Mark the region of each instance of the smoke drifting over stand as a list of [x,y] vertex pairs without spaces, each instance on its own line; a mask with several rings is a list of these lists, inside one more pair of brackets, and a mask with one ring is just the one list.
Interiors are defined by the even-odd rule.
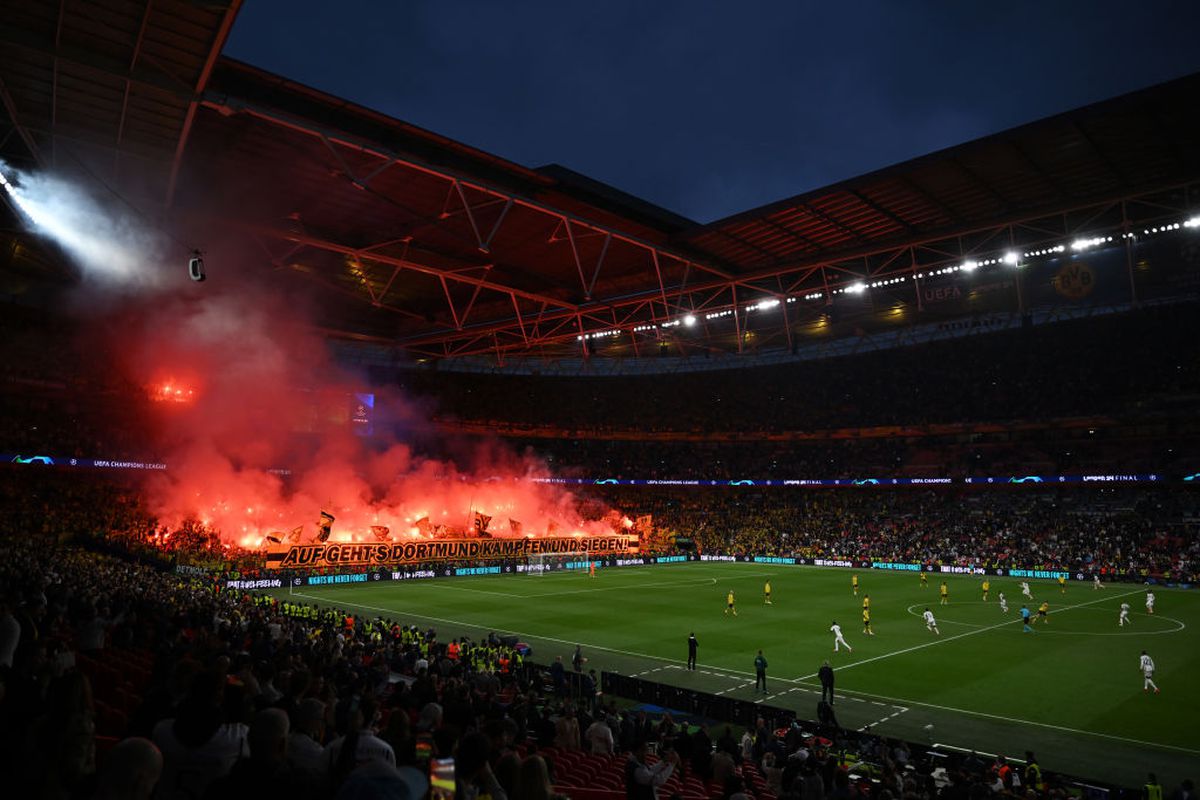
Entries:
[[[231,253],[229,247],[209,261],[209,280],[201,286],[186,279],[186,251],[171,265],[162,260],[171,237],[110,209],[67,181],[22,175],[6,189],[38,232],[58,242],[80,264],[85,294],[91,278],[122,288],[115,305],[83,321],[93,332],[81,338],[81,347],[126,378],[150,407],[137,433],[152,456],[168,466],[146,479],[144,499],[150,511],[171,529],[191,518],[219,532],[224,542],[256,548],[275,532],[312,539],[322,510],[336,516],[332,540],[371,540],[386,526],[394,539],[475,533],[487,516],[489,534],[501,536],[611,532],[619,517],[610,513],[603,522],[580,519],[575,496],[558,487],[527,480],[547,475],[544,463],[518,456],[498,442],[477,443],[453,462],[425,456],[413,444],[437,436],[422,408],[392,389],[373,387],[333,363],[326,345],[309,324],[315,318],[308,300],[282,291],[257,252]],[[364,437],[354,429],[354,404],[361,394],[374,396],[373,435]]]
[[352,429],[347,406],[368,389],[330,363],[323,341],[295,322],[295,307],[243,288],[235,294],[223,291],[146,310],[119,349],[131,358],[130,366],[147,385],[173,385],[195,393],[193,402],[162,403],[158,417],[168,471],[151,478],[149,497],[153,511],[166,521],[192,514],[242,546],[257,546],[265,533],[305,526],[304,539],[312,537],[320,509],[335,515],[334,540],[369,536],[371,526],[388,526],[393,536],[425,536],[441,525],[449,532],[473,529],[475,511],[491,517],[494,534],[516,534],[512,519],[523,533],[542,533],[556,525],[562,533],[596,527],[580,521],[570,494],[524,479],[545,474],[544,467],[495,447],[479,445],[469,462],[459,465],[419,456],[409,442],[395,440],[392,431],[413,431],[428,425],[402,397],[388,391],[376,392],[376,436],[365,440]]

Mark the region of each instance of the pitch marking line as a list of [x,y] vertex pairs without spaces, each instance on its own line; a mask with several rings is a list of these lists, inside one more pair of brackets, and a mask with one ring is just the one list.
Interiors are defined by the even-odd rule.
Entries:
[[[1143,629],[1115,632],[1064,631],[1066,630],[1042,628],[1038,633],[1048,633],[1058,635],[1096,636],[1143,636],[1173,634],[1178,633],[1186,629],[1186,624],[1179,620],[1158,614],[1150,615],[1143,612],[1131,612],[1131,616],[1138,616],[1147,619],[1160,619],[1174,623],[1177,627],[1169,629],[1151,630],[1147,631]],[[1132,620],[1128,625],[1132,628]]]
[[[329,598],[291,590],[290,595],[313,600],[328,604],[347,606],[406,616],[458,626],[491,628],[497,631],[563,644],[578,644],[580,640],[567,640],[550,636],[536,634],[527,630],[520,631],[498,628],[476,622],[437,617],[415,611],[374,606]],[[632,588],[640,589],[646,586],[671,588],[688,585],[716,585],[717,578],[703,578],[684,581],[633,584],[622,586],[601,587],[563,592],[540,593],[535,595],[524,595],[491,591],[468,587],[445,586],[452,589],[526,599],[559,595],[606,591],[623,591]],[[589,643],[588,648],[677,665],[683,662],[678,659],[670,659],[643,653]],[[777,572],[744,574],[738,578],[773,577]],[[738,677],[697,670],[715,676],[737,681]],[[732,670],[725,670],[740,676],[747,676],[753,673]]]
[[[408,610],[374,606],[341,600],[335,601],[322,597],[300,592],[293,592],[292,595],[325,603],[371,610],[396,615],[400,615],[462,627],[486,628],[499,632],[513,634],[534,639],[568,645],[580,644],[580,640],[569,640],[537,634],[527,630],[520,631],[490,626],[476,622],[443,618]],[[632,651],[598,645],[588,643],[590,649],[616,653],[665,663],[678,669],[681,662],[677,659],[670,659]]]
[[[1186,629],[1186,624],[1176,619],[1157,614],[1151,615],[1141,612],[1131,612],[1131,616],[1138,616],[1147,619],[1161,619],[1175,624],[1176,628],[1149,631],[1141,630],[1116,633],[1099,631],[1068,631],[1055,629],[1043,628],[1038,632],[1060,635],[1091,636],[1139,636],[1173,634]],[[939,625],[949,624],[972,628],[982,628],[985,624],[963,622],[942,618],[937,620]],[[917,603],[909,606],[906,610],[910,615],[920,619],[922,615],[915,610],[924,604]],[[957,606],[973,604],[995,605],[995,603],[978,601],[973,601],[969,603],[958,603]],[[1094,611],[1108,611],[1100,609],[1090,609]]]
[[[975,629],[959,634],[947,637],[941,637],[925,643],[843,665],[837,668],[842,671],[855,667],[964,638],[1000,628],[1009,625],[1022,622],[1018,618]],[[1138,589],[1126,593],[1113,595],[1087,602],[1063,607],[1050,612],[1051,614],[1064,612],[1075,608],[1079,608],[1118,599],[1140,593],[1144,590]],[[799,682],[817,677],[818,673],[813,673],[793,680]]]
[[666,670],[677,669],[682,669],[675,664],[668,664],[663,666],[648,669],[638,673],[633,674],[631,677],[640,677],[646,675],[655,673]]
[[[490,589],[476,589],[472,587],[456,587],[449,585],[445,589],[456,589],[460,591],[477,591],[481,594],[532,600],[542,597],[559,597],[565,595],[584,595],[596,593],[600,591],[627,591],[631,589],[675,589],[679,587],[701,587],[705,584],[715,588],[717,578],[689,578],[684,581],[661,581],[653,583],[631,583],[614,587],[595,587],[588,589],[572,589],[564,591],[543,591],[530,595],[515,594],[508,591],[494,591]],[[748,575],[739,576],[739,578],[767,578],[775,576],[775,572],[753,572]],[[579,575],[573,572],[562,574],[564,578]]]
[[[1150,747],[1162,748],[1200,755],[1200,751],[1177,746],[1076,729],[1052,724],[1007,717],[906,699],[874,695],[883,699],[947,711],[968,714],[1010,722],[1087,735],[1117,741],[1138,744]],[[479,623],[435,617],[417,612],[341,601],[340,605],[409,616],[452,625],[481,627]],[[838,668],[843,669],[949,641],[989,630],[1005,624],[984,628],[899,651],[848,665]],[[678,665],[678,661],[631,651],[589,644],[592,649],[623,654]],[[529,632],[498,628],[492,628],[500,632],[517,634],[568,645],[578,643],[553,637],[536,635]],[[1054,613],[1139,593],[1140,589],[1119,595],[1107,596],[1091,602],[1057,609]],[[294,595],[326,603],[332,602],[328,598],[293,591]],[[791,680],[798,683],[818,676],[814,674]],[[848,699],[865,702],[862,698],[850,697]],[[736,674],[736,670],[725,670]],[[752,681],[744,685],[754,685]]]
[[1167,749],[1192,754],[1200,755],[1200,750],[1162,743],[1149,741],[1046,723],[942,705],[916,700],[886,696],[864,692],[858,692],[864,695],[898,703],[903,703],[910,707],[917,706],[975,716],[1024,725],[1030,725],[1065,732],[1107,739],[1120,742],[1137,744],[1153,748]]
[[[986,623],[974,623],[962,622],[946,619],[938,619],[938,625],[950,624],[973,628],[978,628],[983,627]],[[911,605],[906,609],[909,615],[923,620],[922,614],[914,610],[915,609],[924,606],[928,608],[927,604],[920,603],[916,603]],[[969,602],[961,602],[955,605],[959,606],[970,604],[982,604],[982,601],[971,601]]]
[[454,586],[446,582],[445,588],[462,592],[466,592],[513,598],[525,598],[529,596],[517,594],[511,593],[486,590],[472,587],[460,586]]
[[738,690],[755,685],[756,681],[749,681],[751,682],[742,683],[728,688],[714,693],[717,695],[724,695],[732,691]]
[[[896,710],[891,714],[875,721],[867,724],[859,728],[859,732],[865,732],[876,726],[887,722],[907,712],[909,709],[903,706],[891,706]],[[878,705],[886,705],[879,702]]]
[[[673,588],[700,585],[717,585],[718,579],[713,577],[664,582],[641,583],[616,586],[609,586],[561,591],[541,592],[527,594],[495,591],[465,586],[454,586],[449,581],[445,584],[444,588],[460,591],[523,599],[529,599],[611,591],[627,591],[632,588],[640,590],[644,588]],[[742,577],[770,577],[766,572]]]
[[[874,700],[869,701],[863,698],[855,697],[842,697],[860,703],[868,703],[883,708],[891,708],[893,712],[875,721],[866,724],[858,729],[860,732],[889,721],[907,712],[909,708],[904,706],[886,703]],[[791,693],[802,692],[823,696],[823,692],[816,689],[803,686],[796,686],[754,701],[757,704],[772,701]]]
[[[353,607],[411,617],[458,626],[473,627],[490,627],[477,622],[438,617],[410,610],[374,606],[342,600],[335,600],[317,595],[293,591],[292,595],[321,602]],[[1017,619],[946,638],[842,666],[837,669],[841,670],[886,658],[999,627],[1010,622],[1020,622]],[[589,643],[589,648],[671,664],[679,668],[680,660],[661,657],[643,653]],[[566,645],[578,644],[578,640],[569,640],[538,634],[527,630],[519,631],[510,629],[492,628],[498,631]],[[740,676],[748,676],[752,673],[726,669],[721,673],[698,668],[699,673],[735,681]],[[1079,606],[1088,605],[1137,593],[1142,590],[1137,590],[1121,595],[1107,596]],[[817,672],[791,679],[785,678],[779,679],[797,683],[817,677]],[[1055,613],[1077,606],[1070,606],[1050,612]]]
[[804,686],[795,686],[764,698],[766,700],[773,700],[786,694],[797,692],[803,692],[817,695],[821,695],[822,691]]
[[628,591],[632,589],[640,590],[645,587],[658,588],[673,588],[698,585],[717,585],[718,579],[714,577],[670,582],[646,583],[629,584],[618,586],[610,586],[554,592],[548,592],[525,595],[513,595],[515,596],[529,599],[611,591]]
[[[337,600],[301,592],[291,592],[292,596],[296,596],[317,601],[322,603],[346,606],[412,617],[462,627],[487,628],[499,632],[513,634],[539,640],[569,645],[580,644],[580,640],[569,640],[538,634],[525,629],[520,631],[490,626],[478,622],[444,618],[409,610],[375,606],[341,600]],[[683,670],[681,659],[671,659],[643,653],[588,643],[590,649],[621,654],[659,662],[664,662],[671,668]],[[754,673],[726,669],[723,673],[698,669],[696,672],[730,680],[738,680],[743,676],[749,676]],[[779,678],[785,681],[799,681],[800,679]],[[752,681],[746,685],[754,685]]]

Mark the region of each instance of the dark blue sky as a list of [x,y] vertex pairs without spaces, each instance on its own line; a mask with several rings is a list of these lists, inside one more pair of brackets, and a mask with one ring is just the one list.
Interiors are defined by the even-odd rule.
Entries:
[[559,163],[703,223],[1052,114],[1200,70],[1200,2],[918,2],[911,0],[796,2],[568,2],[340,0],[246,0],[224,53],[528,166]]

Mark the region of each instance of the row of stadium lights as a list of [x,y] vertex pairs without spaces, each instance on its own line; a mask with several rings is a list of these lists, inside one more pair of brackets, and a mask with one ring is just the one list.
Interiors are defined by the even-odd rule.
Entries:
[[[981,267],[1004,264],[1019,268],[1023,266],[1021,260],[1065,253],[1068,245],[1059,245],[1018,253],[1010,250],[1001,256],[980,260],[969,260],[935,270],[866,283],[860,281],[830,291],[829,295],[846,294],[861,294],[871,288],[878,288],[959,272],[970,273]],[[646,323],[633,327],[634,334],[683,325],[690,328],[696,324],[697,318],[693,313],[662,323]],[[1150,236],[1185,229],[1200,229],[1200,215],[1182,221],[1144,229],[1142,236]],[[1069,248],[1076,253],[1115,242],[1114,237],[1110,235],[1076,239]],[[782,304],[779,298],[771,298],[742,308],[747,313],[774,308]],[[575,340],[580,341],[617,336],[623,333],[619,328],[578,335]],[[704,314],[704,320],[710,321],[734,315],[735,310],[731,308]],[[802,299],[808,301],[825,299],[825,291],[816,291],[803,295]],[[1137,238],[1133,232],[1122,233],[1120,239]],[[793,303],[802,298],[790,297],[782,302]]]
[[[683,318],[655,324],[646,323],[636,326],[632,329],[634,333],[640,333],[662,328],[669,328],[681,325],[692,326],[696,320],[690,314]],[[576,336],[576,341],[597,339],[621,335],[624,331],[620,329],[609,329]]]

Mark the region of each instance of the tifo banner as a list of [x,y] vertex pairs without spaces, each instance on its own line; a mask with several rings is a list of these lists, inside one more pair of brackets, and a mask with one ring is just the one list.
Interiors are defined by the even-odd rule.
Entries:
[[378,566],[397,566],[442,561],[482,561],[520,559],[530,556],[574,553],[615,554],[637,552],[639,539],[634,536],[603,536],[597,537],[440,539],[398,543],[377,543],[323,542],[272,548],[268,551],[265,564],[268,569],[314,568],[353,565]]

